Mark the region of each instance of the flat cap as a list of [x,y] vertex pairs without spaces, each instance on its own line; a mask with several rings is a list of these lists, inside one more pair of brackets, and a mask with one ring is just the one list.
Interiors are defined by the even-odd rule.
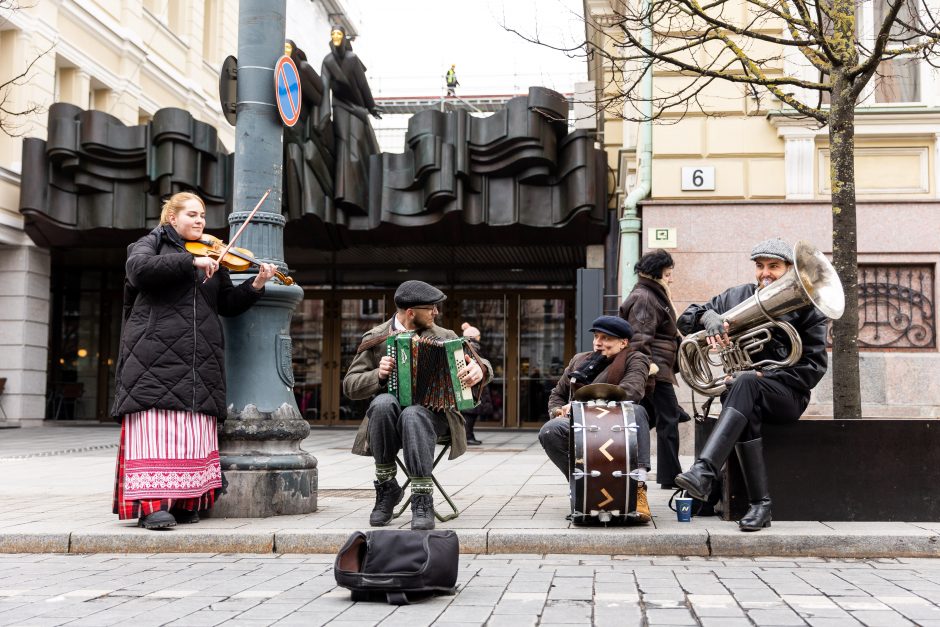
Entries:
[[609,336],[621,339],[631,339],[634,333],[630,324],[625,320],[618,316],[600,316],[593,321],[590,331],[603,333]]
[[437,288],[425,282],[417,280],[409,280],[400,284],[395,293],[394,298],[395,305],[400,309],[407,309],[412,307],[438,304],[446,300],[446,296]]
[[789,264],[793,264],[793,259],[792,255],[793,247],[785,241],[779,238],[770,238],[759,243],[752,249],[750,259],[755,260],[759,258],[769,258],[782,260]]

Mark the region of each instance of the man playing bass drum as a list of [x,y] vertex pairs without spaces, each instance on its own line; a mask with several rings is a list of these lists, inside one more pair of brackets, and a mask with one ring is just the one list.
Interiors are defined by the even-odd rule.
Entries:
[[[811,391],[826,373],[828,363],[826,350],[827,318],[817,307],[806,307],[781,316],[776,320],[792,324],[802,341],[802,356],[793,366],[770,370],[750,370],[739,372],[725,379],[726,391],[721,395],[722,409],[715,427],[690,470],[676,476],[676,484],[698,499],[707,500],[714,480],[734,447],[737,451],[744,475],[750,506],[748,512],[738,523],[742,531],[756,531],[771,525],[771,503],[761,437],[762,422],[788,423],[797,421],[808,405]],[[756,282],[730,288],[703,305],[690,305],[678,319],[678,329],[687,335],[704,329],[709,346],[728,345],[727,325],[720,316],[782,277],[793,264],[793,247],[777,237],[760,242],[752,249],[750,258],[754,261]],[[766,359],[783,360],[788,354],[791,347],[783,334],[774,329],[772,340],[751,358],[755,361]]]
[[647,499],[645,475],[650,469],[650,432],[647,412],[639,403],[645,394],[650,368],[650,360],[646,354],[635,350],[629,345],[634,331],[628,322],[616,316],[601,316],[594,320],[590,331],[594,334],[593,352],[578,353],[573,357],[551,394],[548,405],[550,418],[540,429],[539,440],[549,458],[568,480],[570,416],[572,392],[589,383],[607,383],[618,386],[626,393],[626,400],[636,403],[634,413],[637,429],[637,460],[643,476],[638,484],[636,510],[628,514],[629,521],[648,524],[652,518]]

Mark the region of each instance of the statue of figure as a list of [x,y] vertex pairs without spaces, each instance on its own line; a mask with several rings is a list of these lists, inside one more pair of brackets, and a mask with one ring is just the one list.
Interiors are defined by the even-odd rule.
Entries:
[[381,119],[380,110],[375,103],[365,75],[366,68],[354,52],[342,26],[334,25],[331,29],[331,51],[323,60],[320,74],[323,86],[323,96],[319,111],[318,126],[324,130],[329,123],[331,111],[334,143],[334,198],[336,206],[353,214],[365,214],[368,210],[369,156],[378,153],[378,144],[367,114]]
[[285,43],[285,52],[294,62],[298,70],[301,84],[302,104],[299,120],[294,126],[284,128],[284,193],[288,219],[293,220],[301,219],[308,215],[324,221],[336,220],[332,212],[333,176],[333,135],[328,123],[324,129],[319,126],[319,112],[323,97],[323,86],[320,76],[307,60],[307,55],[289,38]]

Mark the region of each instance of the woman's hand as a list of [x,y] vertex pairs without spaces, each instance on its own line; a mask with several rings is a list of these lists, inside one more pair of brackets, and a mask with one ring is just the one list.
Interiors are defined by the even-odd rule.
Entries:
[[261,263],[259,267],[259,271],[252,283],[252,287],[256,290],[261,290],[269,279],[275,276],[277,268],[275,264],[267,263]]
[[218,269],[219,266],[218,261],[207,256],[197,256],[193,258],[193,265],[197,268],[204,270],[206,281],[210,279]]

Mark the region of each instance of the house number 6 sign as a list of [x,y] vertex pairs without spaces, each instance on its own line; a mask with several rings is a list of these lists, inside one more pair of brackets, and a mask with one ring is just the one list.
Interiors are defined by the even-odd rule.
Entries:
[[715,170],[714,166],[690,166],[681,168],[681,191],[715,191]]

